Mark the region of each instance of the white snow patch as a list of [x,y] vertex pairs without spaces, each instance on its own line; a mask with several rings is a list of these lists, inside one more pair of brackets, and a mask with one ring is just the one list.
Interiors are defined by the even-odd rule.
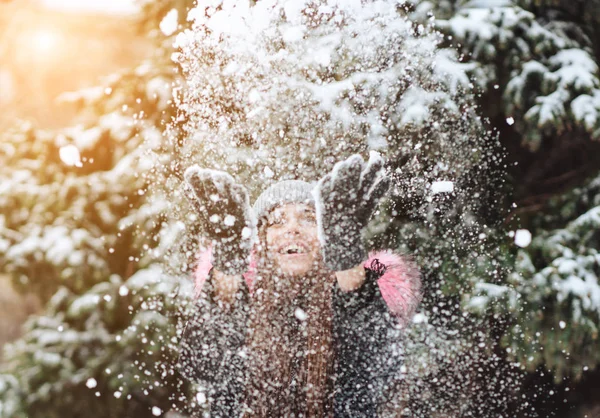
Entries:
[[227,215],[225,218],[223,223],[227,226],[233,226],[235,223],[236,219],[235,217],[231,215]]
[[92,150],[96,145],[102,136],[103,131],[100,127],[95,127],[88,129],[83,129],[83,127],[76,127],[69,131],[74,141],[74,145],[80,150]]
[[263,171],[266,177],[268,178],[272,178],[274,176],[274,172],[267,166],[268,167],[265,167]]
[[256,89],[252,89],[249,94],[248,97],[249,102],[252,103],[260,102],[261,96],[258,90]]
[[469,299],[469,300],[467,304],[467,308],[478,311],[483,311],[487,306],[489,302],[489,298],[486,296],[474,296]]
[[432,183],[431,188],[433,194],[444,193],[449,193],[453,192],[454,188],[454,183],[451,181],[436,181]]
[[126,286],[122,285],[121,287],[120,285],[119,292],[118,290],[120,296],[127,296],[129,294],[129,290]]
[[[162,77],[155,77],[147,83],[146,88],[146,94],[148,98],[157,100],[159,108],[166,107],[173,96],[173,91],[171,83]],[[154,131],[158,132],[159,137],[162,137],[160,131],[154,130]],[[145,130],[150,131],[150,128]]]
[[59,157],[67,166],[71,166],[82,167],[81,159],[79,149],[74,145],[71,144],[64,146],[59,149]]
[[490,283],[478,283],[474,286],[476,290],[484,292],[488,297],[498,298],[505,294],[509,292],[509,288],[506,286],[498,285]]
[[177,30],[178,26],[178,11],[175,9],[171,9],[164,17],[161,21],[159,25],[160,30],[165,36],[169,36],[173,34]]
[[531,232],[529,230],[525,229],[520,229],[515,232],[514,239],[515,244],[520,247],[524,248],[528,246],[531,242],[532,238]]
[[96,309],[97,306],[100,299],[98,295],[90,294],[84,294],[75,300],[69,308],[68,311],[68,315],[75,316],[79,316],[83,312],[90,312]]
[[600,312],[600,286],[597,277],[593,274],[585,274],[585,272],[579,272],[584,278],[578,277],[572,274],[565,279],[553,283],[553,288],[557,290],[557,301],[562,302],[572,295],[578,298],[581,302],[581,307],[586,310]]
[[474,69],[475,65],[472,63],[462,63],[457,60],[456,52],[447,48],[446,50],[442,50],[436,55],[435,60],[434,72],[438,75],[440,79],[444,79],[449,87],[452,94],[456,94],[459,90],[459,88],[469,88],[470,81],[466,71]]
[[412,322],[416,324],[424,323],[428,323],[428,319],[426,315],[422,313],[418,313],[413,316]]
[[282,36],[283,40],[287,43],[292,43],[297,42],[302,40],[305,32],[305,27],[301,25],[296,26],[290,26],[287,30],[283,31]]
[[247,239],[251,237],[252,235],[252,229],[247,227],[243,227],[241,235],[242,235],[242,238]]
[[303,321],[305,321],[306,320],[308,316],[306,312],[302,309],[300,308],[296,308],[294,314],[298,320]]

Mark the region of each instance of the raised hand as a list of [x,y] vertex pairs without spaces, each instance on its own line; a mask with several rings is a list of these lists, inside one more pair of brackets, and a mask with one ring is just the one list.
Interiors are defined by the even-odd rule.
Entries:
[[205,169],[195,165],[186,170],[185,177],[191,199],[197,210],[205,234],[212,241],[213,249],[213,265],[216,269],[225,274],[241,274],[247,270],[249,256],[252,245],[253,229],[254,225],[247,190],[236,182],[231,175],[221,171]]
[[384,160],[376,153],[371,153],[369,160],[366,164],[360,155],[354,155],[347,159],[336,164],[332,172],[323,177],[319,182],[315,192],[319,233],[325,265],[333,271],[343,271],[357,266],[367,258],[367,252],[362,237],[362,231],[367,224],[374,212],[380,199],[388,191],[390,184],[390,179],[385,175]]

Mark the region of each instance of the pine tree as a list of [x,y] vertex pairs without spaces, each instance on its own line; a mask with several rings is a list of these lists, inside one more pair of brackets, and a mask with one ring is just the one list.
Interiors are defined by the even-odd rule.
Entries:
[[177,306],[192,293],[187,275],[171,270],[163,260],[166,248],[174,243],[160,239],[168,233],[163,228],[165,205],[148,197],[151,184],[149,153],[163,148],[162,137],[165,124],[173,114],[171,84],[176,75],[170,56],[171,35],[185,16],[188,3],[174,2],[146,2],[140,21],[140,30],[147,31],[157,45],[155,54],[141,65],[105,79],[100,87],[66,95],[67,99],[76,101],[88,115],[89,123],[51,132],[24,124],[2,134],[0,210],[0,267],[12,277],[15,285],[36,293],[45,305],[43,312],[27,321],[23,337],[6,348],[0,376],[0,417],[136,417],[161,415],[173,407],[186,392],[173,366],[177,356]]
[[[484,313],[488,307],[496,316],[510,321],[502,341],[509,358],[534,375],[550,375],[559,389],[569,384],[576,390],[586,385],[585,376],[598,367],[598,324],[600,319],[597,221],[598,201],[597,177],[600,173],[599,111],[600,83],[600,40],[598,29],[598,2],[532,1],[502,2],[476,1],[450,7],[424,2],[414,6],[415,15],[429,12],[438,17],[436,24],[447,36],[446,43],[460,49],[470,77],[479,90],[482,114],[498,129],[502,143],[508,151],[510,185],[507,189],[516,208],[506,222],[513,228],[527,228],[534,237],[530,245],[522,249],[507,243],[506,231],[498,230],[508,264],[501,281],[478,283],[472,298],[468,295],[463,299],[470,309]],[[555,397],[557,404],[564,398]]]

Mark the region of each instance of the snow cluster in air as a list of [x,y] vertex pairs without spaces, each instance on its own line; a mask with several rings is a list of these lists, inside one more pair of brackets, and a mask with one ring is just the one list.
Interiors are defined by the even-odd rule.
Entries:
[[444,193],[449,193],[453,192],[454,188],[454,182],[450,181],[436,181],[432,183],[431,188],[433,194]]
[[177,9],[171,9],[164,17],[161,21],[159,25],[160,29],[165,36],[169,36],[175,33],[178,27],[178,13]]
[[[491,234],[475,221],[477,191],[463,186],[462,178],[476,171],[479,160],[470,157],[484,154],[485,135],[478,131],[479,120],[462,99],[472,87],[468,72],[474,65],[460,62],[455,50],[438,48],[439,34],[411,21],[395,1],[325,1],[313,10],[311,2],[282,0],[269,2],[223,2],[217,7],[196,7],[187,14],[193,28],[177,33],[175,45],[179,50],[172,57],[182,68],[186,83],[177,89],[176,101],[186,134],[181,153],[202,160],[201,166],[227,171],[242,182],[254,198],[269,185],[283,179],[297,178],[314,182],[332,169],[334,164],[353,153],[378,150],[393,164],[409,153],[408,162],[391,173],[394,183],[390,193],[399,200],[412,198],[422,203],[410,214],[424,219],[423,235],[442,227],[453,214],[464,214],[463,224],[451,233],[461,237],[459,246],[466,248],[474,236],[478,250]],[[456,317],[439,326],[436,314],[453,310],[431,301],[433,312],[421,312],[413,319],[403,372],[415,379],[433,380],[444,356],[460,352],[480,356],[481,340],[470,346],[454,328]],[[490,285],[477,287],[470,296],[471,306],[485,311],[493,299],[511,290]],[[464,261],[458,256],[450,262],[441,250],[425,261],[428,269]],[[408,229],[398,234],[398,245],[414,240],[421,232]],[[306,311],[297,309],[292,313],[299,322],[311,321]],[[382,210],[377,230],[385,231],[388,213]],[[223,222],[227,213],[211,216],[210,222]],[[477,23],[477,18],[464,23],[466,30]],[[451,206],[456,202],[470,202],[462,206]]]
[[526,229],[517,229],[519,230],[515,231],[514,237],[514,241],[517,246],[524,248],[528,246],[531,243],[532,239],[532,235],[530,231]]
[[[93,161],[82,158],[102,145],[102,139],[108,137],[129,146],[132,137],[143,136],[150,150],[172,146],[173,138],[162,135],[161,128],[132,123],[126,112],[146,101],[162,108],[178,99],[177,124],[184,123],[181,148],[174,153],[200,159],[204,165],[231,172],[244,181],[254,197],[268,185],[282,179],[301,177],[313,182],[351,153],[378,149],[395,165],[410,150],[408,164],[390,170],[394,181],[391,200],[385,202],[371,232],[393,231],[392,243],[422,260],[428,279],[443,270],[441,287],[432,278],[426,307],[414,317],[406,336],[406,364],[399,370],[408,377],[425,376],[419,383],[438,383],[438,371],[450,365],[461,369],[458,376],[468,376],[475,361],[463,360],[471,355],[487,365],[495,361],[490,340],[460,328],[460,309],[483,313],[499,305],[502,314],[527,311],[523,306],[547,299],[562,309],[561,315],[548,324],[560,332],[572,324],[595,327],[600,309],[600,289],[598,274],[599,253],[578,240],[580,230],[597,231],[600,215],[596,209],[586,212],[565,228],[542,236],[522,228],[507,235],[517,248],[518,274],[511,275],[508,284],[498,284],[503,267],[486,259],[485,248],[494,233],[477,222],[477,190],[465,188],[460,175],[473,169],[466,157],[481,151],[477,144],[466,150],[460,141],[470,133],[450,131],[460,121],[472,119],[455,97],[468,90],[478,69],[474,63],[461,63],[453,49],[438,49],[439,36],[400,14],[397,1],[325,1],[309,20],[304,7],[311,2],[296,1],[214,2],[191,10],[188,17],[194,28],[177,36],[175,60],[181,64],[188,84],[173,95],[172,84],[147,66],[139,68],[135,75],[151,77],[139,95],[117,112],[103,116],[96,127],[75,126],[57,137],[54,149],[67,172]],[[96,291],[77,297],[64,315],[74,318],[99,311],[122,300],[137,299],[142,290],[152,289],[157,294],[166,294],[169,281],[159,269],[147,268],[125,280],[115,279],[105,259],[121,255],[118,243],[101,241],[90,230],[46,222],[44,215],[34,214],[45,220],[22,237],[0,240],[0,249],[15,268],[26,269],[32,260],[55,266],[61,281],[87,276],[86,267],[94,270],[105,284],[115,281],[113,292]],[[86,188],[75,185],[70,177],[48,193],[66,201],[75,189],[80,196],[110,195],[110,199],[96,201],[93,208],[79,201],[69,202],[66,222],[76,222],[92,209],[102,226],[117,225],[120,232],[142,224],[144,230],[158,228],[154,220],[160,216],[160,243],[143,255],[149,258],[164,256],[171,268],[189,274],[195,248],[182,245],[182,236],[193,241],[195,212],[167,226],[162,217],[174,207],[185,212],[179,179],[163,185],[170,192],[135,213],[120,217],[114,208],[134,204],[122,201],[120,183],[131,182],[148,168],[148,156],[133,152],[122,158],[115,146],[115,168],[86,176]],[[599,119],[598,67],[590,52],[583,49],[563,49],[546,60],[526,62],[511,78],[506,94],[518,95],[534,77],[548,90],[528,111],[526,120],[541,127],[553,125],[567,111],[590,132],[596,131]],[[486,47],[478,52],[496,59],[495,39],[504,39],[509,46],[516,32],[531,15],[503,0],[472,0],[451,19],[438,24],[461,38],[478,40]],[[142,334],[146,355],[168,346],[149,331],[164,319],[150,300],[143,300],[134,328]],[[39,344],[70,343],[84,337],[61,323],[38,335]],[[15,186],[27,190],[27,200],[40,196],[38,180],[22,169],[0,187],[1,193]],[[117,88],[101,87],[62,95],[62,100],[91,101],[116,94]],[[183,17],[173,8],[163,18],[158,29],[167,37],[176,34]],[[59,368],[65,359],[53,352],[37,352],[35,362]],[[451,243],[457,233],[460,251],[436,250],[438,232]],[[505,124],[519,130],[523,121],[517,111],[506,112]],[[425,193],[427,203],[402,213],[404,198],[417,200]],[[127,344],[131,334],[107,335],[94,331],[111,343]],[[387,224],[389,213],[410,218],[405,228]],[[239,220],[222,212],[210,219],[233,227]],[[412,397],[430,396],[432,410],[440,407],[441,397],[427,393],[428,387]],[[443,394],[462,401],[461,381]],[[540,37],[549,31],[534,18],[530,32]],[[0,217],[0,228],[14,234],[4,221],[21,213],[9,213]],[[208,403],[210,393],[201,391],[194,396],[199,405]],[[297,308],[292,319],[311,321],[305,310]],[[553,256],[542,271],[535,270],[547,253]],[[166,257],[181,245],[185,258]],[[514,385],[513,379],[496,378],[499,386]],[[448,226],[456,216],[463,224],[456,230]],[[100,384],[91,377],[84,385],[92,390]],[[456,306],[449,306],[444,292],[450,292]],[[252,230],[244,227],[242,238],[251,239]],[[116,399],[128,392],[120,388],[112,393]],[[145,187],[136,188],[139,197],[147,197]],[[153,406],[152,415],[161,416],[163,409]],[[158,167],[172,167],[160,156]],[[419,2],[416,13],[431,7]],[[0,90],[7,85],[0,72]],[[571,90],[586,92],[572,97]],[[158,387],[153,378],[147,385]],[[505,351],[516,354],[514,346]],[[501,88],[493,79],[493,89]]]
[[301,321],[305,321],[308,317],[308,315],[304,310],[300,308],[296,308],[294,314],[297,319]]
[[199,404],[204,404],[206,401],[207,400],[206,395],[204,392],[201,391],[196,394],[196,399]]
[[81,167],[82,165],[79,149],[74,145],[70,144],[64,146],[59,149],[59,154],[60,158],[66,165],[71,166]]
[[231,215],[226,215],[223,221],[224,225],[228,226],[232,226],[235,224],[236,220],[236,218],[235,217]]
[[127,296],[129,293],[129,289],[124,285],[123,285],[119,287],[119,295],[122,296]]

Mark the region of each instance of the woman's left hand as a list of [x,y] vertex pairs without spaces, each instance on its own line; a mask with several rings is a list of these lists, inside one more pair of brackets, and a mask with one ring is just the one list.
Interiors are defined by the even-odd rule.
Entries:
[[320,180],[315,191],[317,219],[324,261],[326,266],[335,272],[349,270],[361,264],[367,257],[367,252],[362,237],[362,231],[367,224],[374,212],[380,199],[388,191],[390,184],[390,180],[385,174],[384,161],[377,153],[372,152],[367,163],[358,154],[336,164],[332,172]]

